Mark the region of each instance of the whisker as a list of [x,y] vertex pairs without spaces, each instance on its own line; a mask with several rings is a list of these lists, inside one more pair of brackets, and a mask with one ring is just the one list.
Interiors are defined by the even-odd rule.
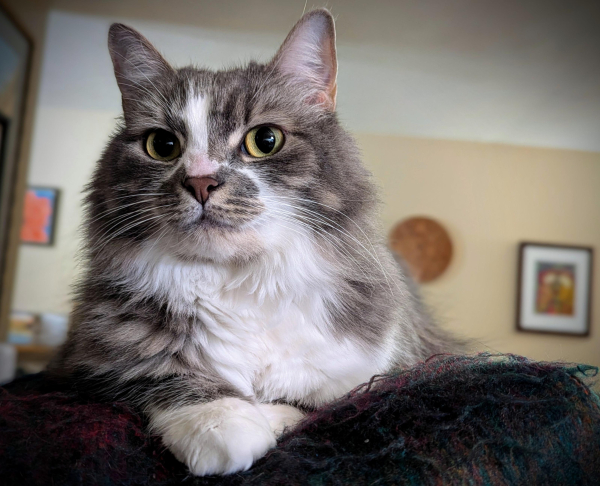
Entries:
[[138,204],[150,202],[154,201],[156,199],[143,199],[145,200],[140,200],[135,202],[123,205],[122,205],[103,211],[97,215],[92,219],[88,221],[88,225],[107,215],[120,210],[124,208],[132,206]]
[[[124,221],[120,221],[115,225],[113,225],[108,229],[100,236],[97,238],[101,241],[108,236],[108,238],[102,248],[110,241],[116,238],[116,237],[134,227],[147,221],[166,216],[164,214],[160,214],[153,217],[148,218],[128,224],[117,231],[111,235],[110,232],[113,228],[120,225]],[[172,205],[167,205],[154,208],[149,208],[145,210],[135,213],[134,216],[138,217],[141,213],[156,209],[174,206]]]
[[[265,195],[260,197],[262,198],[296,200],[310,203],[326,207],[340,214],[352,222],[359,230],[365,238],[370,246],[371,246],[372,252],[367,249],[358,239],[344,230],[340,230],[347,234],[351,238],[359,244],[367,253],[371,255],[374,260],[378,265],[383,275],[387,282],[390,292],[393,294],[390,281],[390,277],[380,260],[374,246],[366,234],[354,220],[342,212],[336,209],[321,203],[298,197],[292,198],[284,196],[279,196]],[[297,209],[306,212],[310,212],[333,223],[340,228],[343,228],[337,224],[337,223],[322,215],[301,207],[294,207]],[[394,281],[395,285],[398,290],[401,290],[398,283]]]
[[[166,235],[167,231],[171,228],[168,226],[166,226],[152,245],[147,251],[148,256],[160,240],[162,238]],[[159,228],[148,238],[149,240],[153,238],[160,229],[160,225],[159,224]]]
[[[303,216],[295,215],[296,214],[278,210],[273,210],[284,217],[290,219],[295,223],[301,224],[308,228],[327,240],[331,243],[333,249],[343,254],[347,262],[352,262],[351,268],[358,268],[366,279],[370,281],[374,278],[365,272],[364,265],[359,262],[349,251],[342,247],[336,245],[335,243],[340,243],[362,255],[362,252],[358,249],[353,247],[346,241],[333,234],[326,232],[324,229],[312,226],[296,219]],[[308,218],[310,219],[307,220],[314,221],[316,220]]]
[[[141,195],[144,196],[151,196],[158,195],[156,196],[165,195],[169,195],[169,193],[155,193],[153,192],[149,193],[141,191],[138,191],[134,194],[128,194],[126,195],[113,198],[102,200],[102,203],[114,202],[114,201],[123,199],[128,198],[137,197]],[[122,189],[116,188],[118,190],[124,190],[126,189]]]
[[116,233],[112,235],[99,247],[94,249],[99,252],[104,249],[107,245],[117,237],[123,233],[139,225],[149,221],[164,217],[164,215],[160,214],[162,215],[158,215],[151,217],[147,218],[143,220],[135,222],[127,226]]
[[[364,257],[362,250],[354,247],[347,241],[334,234],[329,233],[320,227],[307,224],[306,221],[312,222],[323,223],[320,219],[312,218],[308,216],[296,214],[281,208],[270,208],[270,211],[285,217],[293,223],[300,224],[319,236],[324,238],[331,244],[333,249],[339,253],[343,252],[346,257],[353,263],[352,267],[358,267],[361,272],[369,281],[373,278],[365,273],[364,266],[342,246],[336,245],[336,243],[344,245]],[[239,206],[254,208],[252,205],[240,201],[236,204]],[[284,202],[285,206],[294,208],[296,207]],[[371,256],[368,252],[367,255]],[[337,228],[333,228],[339,231]]]
[[131,219],[140,215],[141,214],[157,209],[174,205],[173,203],[169,205],[165,205],[136,210],[130,213],[125,214],[113,219],[111,219],[99,227],[96,232],[100,231],[108,225],[112,225],[107,229],[107,232],[114,227],[119,225],[124,221]]

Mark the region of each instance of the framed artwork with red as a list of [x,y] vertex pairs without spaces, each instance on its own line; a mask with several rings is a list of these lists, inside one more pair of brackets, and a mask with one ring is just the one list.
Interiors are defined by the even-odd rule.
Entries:
[[50,246],[54,244],[58,204],[59,200],[59,190],[54,188],[35,187],[31,187],[26,191],[23,212],[23,218],[20,235],[22,243]]
[[569,246],[527,242],[520,245],[517,305],[517,330],[524,331],[563,334],[577,336],[588,336],[590,331],[591,315],[593,260],[593,249],[589,247]]

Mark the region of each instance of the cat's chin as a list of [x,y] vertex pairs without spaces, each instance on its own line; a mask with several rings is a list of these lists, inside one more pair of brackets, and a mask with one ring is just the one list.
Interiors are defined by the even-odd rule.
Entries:
[[187,220],[184,226],[184,230],[188,233],[206,234],[210,236],[222,237],[227,234],[243,232],[245,230],[244,225],[236,224],[232,223],[227,217],[224,218],[217,215],[215,211],[205,210],[199,214],[195,215]]
[[223,263],[250,261],[262,254],[266,250],[262,239],[251,229],[237,228],[227,225],[219,224],[209,220],[204,220],[193,226],[188,226],[180,234],[174,233],[158,244],[166,250],[174,251],[177,257],[188,260],[209,260],[214,262]]

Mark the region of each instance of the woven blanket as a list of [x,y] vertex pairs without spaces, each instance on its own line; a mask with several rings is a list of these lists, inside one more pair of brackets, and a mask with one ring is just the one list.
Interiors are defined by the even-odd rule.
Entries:
[[225,477],[194,478],[162,445],[159,438],[147,435],[144,418],[125,403],[103,403],[80,395],[74,390],[56,389],[42,373],[16,381],[0,389],[0,484],[5,485],[236,485],[405,485],[442,485],[450,484],[495,485],[517,484],[570,485],[600,484],[600,410],[598,398],[585,383],[599,371],[591,366],[535,362],[518,356],[481,354],[473,357],[441,355],[394,375],[376,377],[339,400],[309,414],[299,426],[282,437],[277,446],[248,471]]

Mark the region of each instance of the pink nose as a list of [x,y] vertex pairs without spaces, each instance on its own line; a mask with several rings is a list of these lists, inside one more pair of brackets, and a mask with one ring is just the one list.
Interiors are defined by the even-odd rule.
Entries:
[[184,181],[184,185],[201,204],[205,204],[208,199],[211,192],[219,185],[218,181],[211,177],[206,176],[202,177],[192,177],[188,178]]

